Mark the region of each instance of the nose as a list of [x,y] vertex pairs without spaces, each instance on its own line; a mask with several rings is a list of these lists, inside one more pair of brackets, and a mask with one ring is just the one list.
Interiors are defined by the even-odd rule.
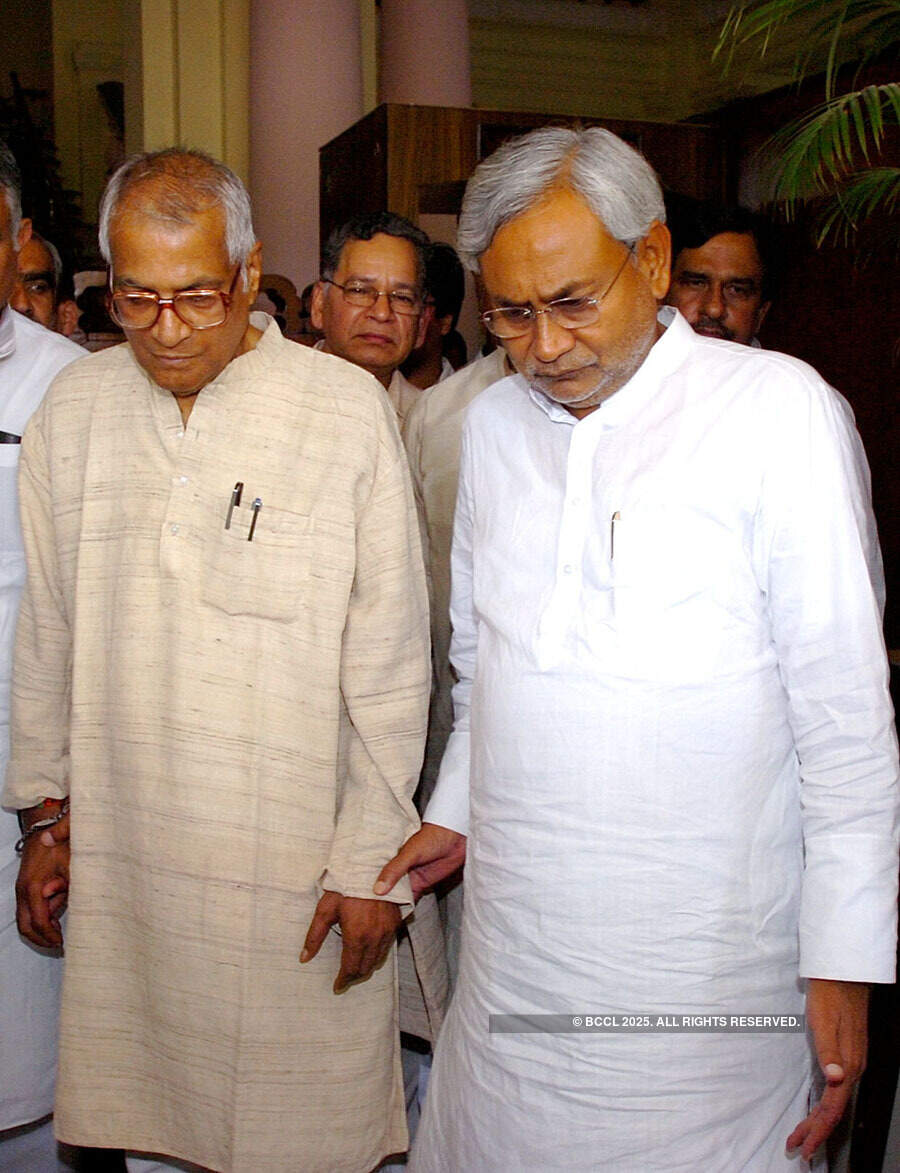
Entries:
[[369,309],[369,315],[377,320],[382,321],[390,319],[395,314],[387,291],[378,291],[375,303]]
[[530,348],[532,354],[539,362],[550,363],[571,350],[575,343],[573,332],[557,324],[547,312],[539,311],[535,319]]
[[720,320],[725,316],[726,305],[722,283],[711,281],[707,290],[703,305],[703,311],[709,319]]
[[192,328],[182,321],[174,311],[173,307],[167,305],[162,307],[156,323],[151,329],[152,336],[163,346],[167,348],[174,348],[192,333]]
[[28,317],[33,318],[33,313],[22,282],[17,282],[9,298],[9,303],[14,310]]

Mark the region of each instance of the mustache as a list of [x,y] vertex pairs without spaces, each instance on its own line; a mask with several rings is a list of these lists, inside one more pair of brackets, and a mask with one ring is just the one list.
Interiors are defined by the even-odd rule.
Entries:
[[558,367],[538,365],[533,362],[526,363],[525,374],[532,379],[552,379],[581,372],[586,369],[586,364],[564,367]]
[[725,327],[719,320],[701,316],[696,323],[697,327],[713,332],[719,337],[725,340],[734,340],[734,332]]

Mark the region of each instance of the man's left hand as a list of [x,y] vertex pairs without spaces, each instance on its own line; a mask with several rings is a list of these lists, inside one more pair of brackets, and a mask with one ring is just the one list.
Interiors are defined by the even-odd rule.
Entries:
[[809,1160],[818,1147],[827,1139],[842,1117],[855,1085],[863,1073],[867,1048],[868,984],[818,979],[808,979],[806,1015],[808,1025],[811,1029],[818,1060],[826,1080],[826,1086],[820,1100],[803,1122],[796,1127],[787,1140],[787,1152],[791,1153],[799,1147],[802,1158]]
[[364,980],[384,959],[394,939],[401,920],[400,910],[397,904],[380,900],[346,897],[336,892],[326,891],[319,900],[300,955],[302,964],[315,957],[332,926],[339,923],[343,944],[340,968],[333,988],[335,993],[340,993],[352,982]]

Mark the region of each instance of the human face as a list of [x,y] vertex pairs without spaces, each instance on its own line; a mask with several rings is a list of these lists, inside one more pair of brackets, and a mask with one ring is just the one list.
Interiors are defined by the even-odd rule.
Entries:
[[762,298],[763,267],[753,236],[748,233],[725,232],[712,237],[699,248],[681,250],[674,262],[671,286],[666,301],[678,309],[698,334],[749,344],[758,331],[771,303]]
[[5,190],[0,186],[0,312],[8,304],[17,280],[17,253],[31,237],[31,220],[21,219],[19,230],[15,239],[12,234],[10,212]]
[[17,259],[17,281],[9,299],[12,308],[49,329],[57,330],[57,299],[56,280],[52,257],[45,245],[33,237],[19,251]]
[[[427,310],[417,315],[404,315],[395,313],[387,296],[381,295],[371,307],[352,306],[345,301],[340,289],[326,282],[318,282],[314,290],[311,311],[312,325],[325,334],[325,351],[339,356],[367,370],[387,386],[394,372],[423,340],[428,317]],[[369,240],[350,240],[343,248],[333,280],[341,285],[357,284],[373,287],[386,293],[403,290],[419,294],[416,250],[412,243],[404,238],[378,233]]]
[[571,330],[558,325],[547,313],[539,315],[530,334],[502,341],[512,363],[533,387],[581,419],[623,386],[639,368],[660,332],[656,321],[657,299],[662,297],[668,285],[669,238],[667,230],[655,221],[644,240],[636,246],[634,262],[628,260],[613,287],[609,288],[626,255],[627,246],[612,237],[583,200],[568,188],[557,189],[498,230],[481,259],[481,273],[492,306],[526,306],[542,309],[548,302],[567,297],[600,297],[608,288],[599,319],[590,326]]
[[[198,213],[188,224],[173,224],[155,219],[126,203],[113,221],[110,235],[113,289],[154,291],[162,298],[171,298],[178,292],[193,289],[216,289],[227,293],[236,272],[226,250],[224,213],[216,206]],[[199,331],[181,321],[170,306],[163,307],[155,324],[149,328],[124,330],[137,361],[157,385],[175,395],[186,419],[196,395],[235,358],[253,348],[261,333],[249,324],[249,309],[256,297],[260,275],[260,247],[258,243],[247,257],[248,287],[238,276],[227,318],[221,325]]]

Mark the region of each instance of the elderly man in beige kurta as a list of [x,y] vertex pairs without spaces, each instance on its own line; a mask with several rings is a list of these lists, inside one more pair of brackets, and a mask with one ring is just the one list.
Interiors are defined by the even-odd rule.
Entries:
[[[252,321],[234,355],[185,405],[177,387],[162,388],[149,371],[177,385],[180,355],[189,368],[200,331],[180,330],[182,272],[166,284],[120,273],[118,250],[144,261],[122,227],[112,246],[114,289],[156,292],[160,313],[153,328],[129,331],[130,344],[94,355],[57,380],[25,437],[21,488],[29,573],[17,645],[12,765],[5,800],[19,808],[70,794],[72,851],[57,1125],[58,1136],[75,1144],[165,1153],[215,1170],[363,1172],[407,1145],[398,1049],[395,957],[335,994],[343,940],[323,923],[307,940],[305,965],[297,959],[322,892],[370,901],[377,872],[418,822],[411,800],[421,758],[428,689],[427,609],[416,522],[404,456],[388,401],[371,377],[341,360],[283,340],[274,324]],[[170,347],[164,332],[179,330],[185,337]],[[213,289],[228,288],[225,263]],[[236,312],[255,295],[251,279]]]

